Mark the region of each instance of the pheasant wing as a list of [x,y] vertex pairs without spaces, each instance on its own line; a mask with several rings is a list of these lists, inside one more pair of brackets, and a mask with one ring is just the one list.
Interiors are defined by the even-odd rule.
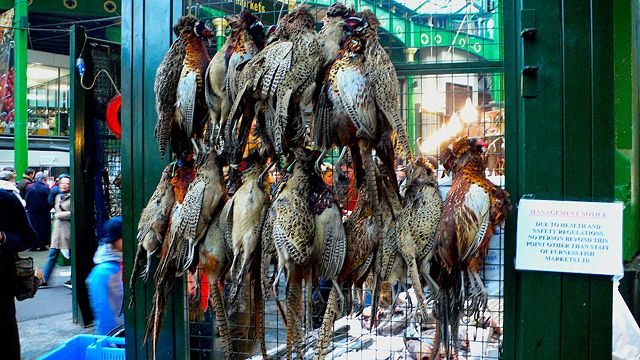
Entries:
[[185,43],[182,38],[178,38],[172,45],[158,67],[154,84],[154,91],[156,98],[156,109],[158,116],[157,123],[155,129],[155,136],[158,142],[162,157],[165,154],[170,136],[171,123],[175,111],[176,95],[176,89],[180,78],[182,67],[185,57]]
[[330,148],[333,144],[335,140],[333,136],[334,132],[334,123],[332,117],[332,105],[328,95],[330,90],[327,81],[322,86],[316,101],[313,114],[314,122],[313,126],[314,136],[314,142],[318,148]]
[[180,244],[179,252],[176,257],[178,269],[184,271],[189,267],[193,259],[196,241],[197,231],[203,209],[203,201],[206,189],[205,181],[196,179],[191,185],[185,197],[178,224],[178,230],[182,232],[178,236],[183,240]]
[[291,68],[293,43],[289,41],[283,41],[274,43],[265,48],[259,55],[264,59],[264,65],[255,80],[254,85],[254,89],[259,89],[263,99],[273,95],[280,84],[283,81],[286,74]]
[[347,67],[337,71],[335,80],[337,95],[337,100],[344,108],[350,117],[356,127],[358,137],[366,137],[370,139],[374,138],[376,126],[375,106],[373,100],[370,84],[362,72],[355,68]]
[[471,183],[464,195],[464,200],[459,212],[456,213],[456,229],[459,241],[458,246],[461,261],[465,261],[468,257],[476,252],[485,237],[490,224],[490,214],[491,204],[489,195],[481,186]]
[[235,86],[240,70],[239,66],[247,62],[252,58],[252,54],[243,54],[233,53],[229,59],[227,70],[227,73],[225,77],[225,90],[227,98],[232,101],[237,95],[237,89]]
[[185,132],[188,138],[191,138],[193,133],[194,115],[196,102],[197,82],[197,76],[195,71],[190,71],[186,68],[184,68],[183,73],[178,84],[176,105],[178,109],[178,117],[177,119],[180,126]]

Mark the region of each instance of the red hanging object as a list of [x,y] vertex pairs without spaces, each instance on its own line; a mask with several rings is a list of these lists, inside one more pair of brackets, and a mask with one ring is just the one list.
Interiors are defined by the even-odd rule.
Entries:
[[121,103],[122,99],[120,94],[119,94],[112,98],[107,106],[106,111],[106,122],[109,129],[116,137],[119,141],[121,138],[121,126],[120,113]]

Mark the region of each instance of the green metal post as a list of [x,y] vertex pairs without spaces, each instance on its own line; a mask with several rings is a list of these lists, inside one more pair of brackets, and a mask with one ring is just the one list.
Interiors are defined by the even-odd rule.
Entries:
[[223,18],[214,18],[213,22],[216,28],[216,38],[217,50],[220,50],[224,44],[225,40],[225,29],[227,25],[227,21]]
[[407,76],[407,107],[408,105],[407,114],[407,125],[408,135],[410,142],[411,149],[413,150],[413,141],[415,138],[415,134],[414,130],[415,126],[414,111],[415,111],[414,96],[414,81],[413,76]]
[[[494,25],[493,32],[494,36],[493,40],[495,44],[491,46],[497,46],[499,55],[498,59],[504,59],[504,48],[503,44],[504,34],[503,20],[504,12],[502,5],[502,1],[498,0],[496,3],[494,13],[493,12]],[[504,101],[504,78],[502,73],[496,73],[492,75],[492,87],[491,91],[493,100],[498,104],[502,104]]]
[[14,139],[15,143],[14,148],[15,168],[20,180],[28,164],[27,110],[27,29],[28,24],[27,11],[27,0],[15,0],[14,5],[15,30],[14,65],[15,78],[14,79],[14,96],[15,106],[14,110],[15,114],[14,121]]
[[[414,90],[414,80],[413,76],[406,76],[407,84],[407,125],[408,135],[410,142],[410,146],[413,151],[413,141],[415,138],[415,113]],[[406,63],[415,63],[415,55],[417,51],[417,48],[410,47],[405,49],[404,50],[406,57]]]

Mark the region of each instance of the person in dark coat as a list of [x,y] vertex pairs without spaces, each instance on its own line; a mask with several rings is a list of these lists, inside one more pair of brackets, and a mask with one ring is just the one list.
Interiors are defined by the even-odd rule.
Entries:
[[22,180],[18,183],[17,187],[20,192],[20,196],[24,199],[25,199],[28,188],[33,182],[34,180],[35,172],[32,168],[27,168],[24,173]]
[[59,192],[59,188],[58,184],[61,178],[69,178],[71,177],[67,174],[61,174],[56,180],[54,184],[52,185],[48,200],[49,203],[52,208],[55,204],[55,199]]
[[51,237],[51,208],[48,202],[48,198],[50,190],[46,182],[46,178],[43,174],[39,174],[30,188],[28,189],[26,197],[26,209],[30,223],[36,232],[36,242],[31,250],[34,251],[45,251]]
[[30,249],[35,241],[35,232],[30,225],[25,211],[19,199],[10,191],[0,189],[0,208],[3,212],[3,216],[0,216],[0,348],[2,352],[2,359],[12,360],[20,358],[20,346],[15,307],[15,284],[13,278],[15,271],[15,257],[18,252]]

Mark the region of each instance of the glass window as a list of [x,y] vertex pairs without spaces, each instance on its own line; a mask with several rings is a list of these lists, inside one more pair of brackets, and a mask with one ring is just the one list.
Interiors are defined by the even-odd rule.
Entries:
[[68,136],[69,123],[68,125],[69,69],[48,66],[36,63],[29,64],[27,72],[28,94],[28,131],[29,135],[38,136]]

